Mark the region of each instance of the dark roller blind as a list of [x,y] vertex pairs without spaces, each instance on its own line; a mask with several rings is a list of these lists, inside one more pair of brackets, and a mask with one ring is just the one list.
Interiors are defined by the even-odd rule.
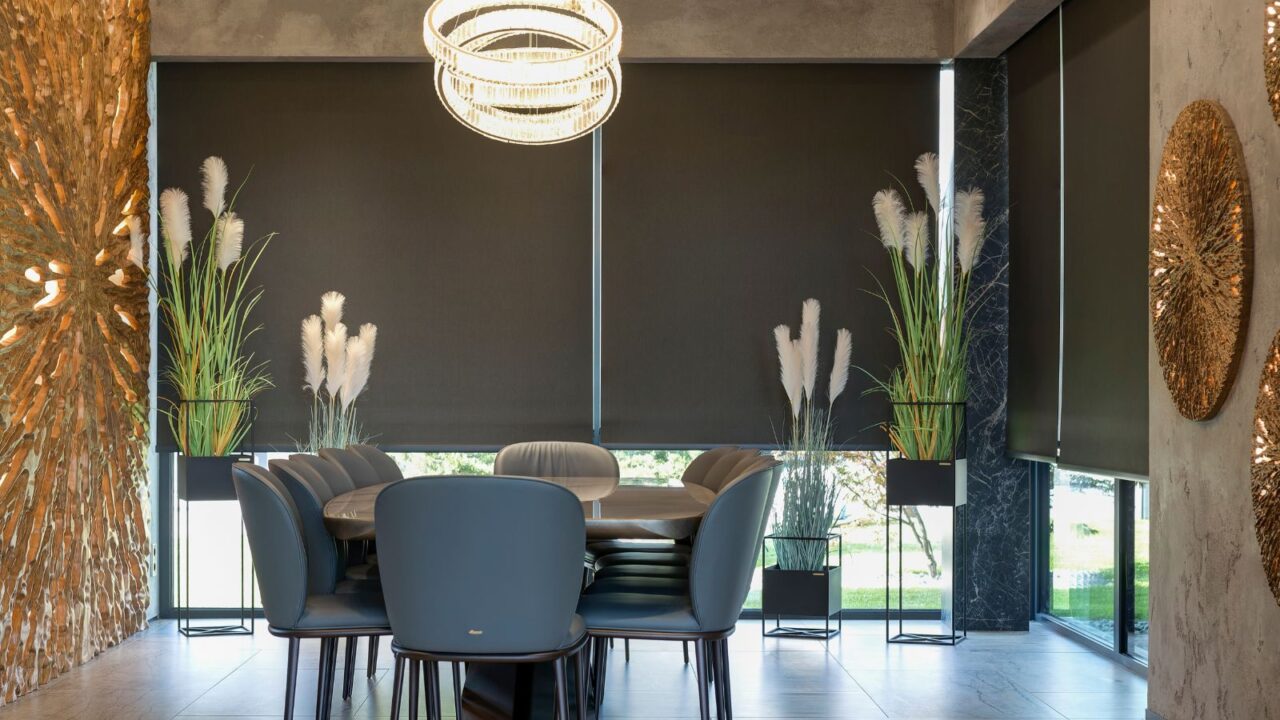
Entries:
[[[770,443],[781,437],[789,414],[780,384],[771,328],[785,322],[798,332],[802,300],[813,296],[823,303],[823,387],[837,327],[853,332],[853,362],[881,378],[897,363],[897,350],[886,330],[891,319],[880,300],[870,295],[878,278],[892,288],[887,256],[878,241],[870,203],[875,192],[894,183],[893,173],[914,186],[913,162],[919,153],[938,148],[938,70],[937,66],[853,65],[627,65],[622,103],[603,132],[603,440],[613,444]],[[880,446],[887,404],[883,395],[865,395],[871,381],[856,368],[838,408],[837,440],[850,445]]]
[[1008,448],[1013,455],[1043,460],[1056,460],[1058,442],[1061,218],[1060,147],[1060,45],[1058,12],[1054,12],[1011,48],[1007,54],[1009,118],[1010,234]]
[[199,162],[209,154],[224,156],[235,180],[253,172],[237,204],[251,236],[278,231],[254,277],[265,289],[255,320],[264,327],[249,344],[258,358],[267,360],[277,387],[260,397],[257,445],[283,447],[306,435],[309,411],[298,346],[300,320],[318,311],[320,294],[335,289],[347,295],[347,326],[373,322],[380,329],[371,382],[360,402],[360,417],[379,443],[390,447],[488,446],[529,439],[591,439],[591,149],[589,139],[550,147],[520,147],[482,138],[451,119],[435,95],[429,64],[244,64],[160,64],[158,72],[159,179],[161,187],[180,186],[192,194],[193,214],[204,224],[209,216],[199,208]]
[[1060,461],[1063,466],[1145,477],[1148,466],[1147,299],[1148,177],[1149,14],[1147,1],[1071,0],[1063,5],[1064,191],[1065,195],[1063,389]]

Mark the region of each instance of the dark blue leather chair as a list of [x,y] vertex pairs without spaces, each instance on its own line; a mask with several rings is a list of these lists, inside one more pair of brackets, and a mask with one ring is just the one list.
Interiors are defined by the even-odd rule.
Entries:
[[285,485],[270,471],[249,463],[237,463],[233,468],[233,480],[240,506],[260,588],[260,595],[271,633],[289,640],[284,719],[293,718],[300,640],[310,638],[321,639],[321,654],[317,692],[316,718],[330,717],[338,639],[342,637],[390,634],[390,629],[381,596],[373,593],[336,593],[333,587],[318,587],[312,584],[309,560],[302,521]]
[[404,478],[402,471],[396,462],[388,455],[380,449],[371,445],[362,444],[349,446],[348,450],[356,453],[373,467],[382,482],[394,482]]
[[[398,717],[402,689],[408,665],[410,718],[416,718],[419,668],[426,674],[428,717],[439,718],[438,662],[454,663],[455,700],[460,706],[459,663],[555,662],[558,718],[568,719],[568,658],[576,656],[579,679],[585,677],[585,663],[580,651],[586,646],[586,628],[575,610],[579,595],[585,526],[581,504],[575,495],[558,485],[528,478],[443,476],[408,479],[385,488],[376,501],[375,513],[384,591],[396,658],[391,716]],[[583,681],[578,684],[578,707],[585,707]]]

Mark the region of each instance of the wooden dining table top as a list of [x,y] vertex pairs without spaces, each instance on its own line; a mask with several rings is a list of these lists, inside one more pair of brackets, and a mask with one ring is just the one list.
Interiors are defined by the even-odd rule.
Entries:
[[[578,477],[543,477],[538,479],[560,485],[574,493],[583,504],[588,540],[621,539],[647,539],[676,540],[692,537],[707,508],[706,499],[697,497],[682,486],[664,486],[640,483],[636,478]],[[334,497],[324,505],[324,522],[331,535],[340,540],[371,540],[376,538],[375,506],[378,495],[393,482],[363,487]]]

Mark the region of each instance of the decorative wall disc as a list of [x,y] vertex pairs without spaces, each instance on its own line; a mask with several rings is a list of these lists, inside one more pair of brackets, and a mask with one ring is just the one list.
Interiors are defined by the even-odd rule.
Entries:
[[0,143],[0,519],[0,704],[30,691],[143,628],[149,598],[146,481],[149,343],[145,238],[148,204],[146,80],[150,61],[148,4],[138,0],[8,0],[0,7]]
[[1280,335],[1277,335],[1266,357],[1255,410],[1253,452],[1251,460],[1252,492],[1256,534],[1261,552],[1261,558],[1273,596],[1280,602]]
[[1264,71],[1267,90],[1269,99],[1275,120],[1280,124],[1280,0],[1266,0],[1264,46]]
[[1238,367],[1249,310],[1252,269],[1252,214],[1246,170],[1238,137],[1227,111],[1216,103],[1202,100],[1191,103],[1178,116],[1166,142],[1157,179],[1150,236],[1149,278],[1150,308],[1154,338],[1167,387],[1181,415],[1193,420],[1213,418],[1225,400]]

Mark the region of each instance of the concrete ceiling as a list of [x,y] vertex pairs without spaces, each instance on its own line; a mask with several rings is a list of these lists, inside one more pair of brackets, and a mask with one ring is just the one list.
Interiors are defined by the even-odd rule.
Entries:
[[[935,62],[955,57],[989,57],[998,55],[1058,4],[1058,0],[610,0],[624,22],[623,58],[635,61],[847,61]],[[425,0],[152,0],[152,51],[157,60],[428,60],[420,35]]]

